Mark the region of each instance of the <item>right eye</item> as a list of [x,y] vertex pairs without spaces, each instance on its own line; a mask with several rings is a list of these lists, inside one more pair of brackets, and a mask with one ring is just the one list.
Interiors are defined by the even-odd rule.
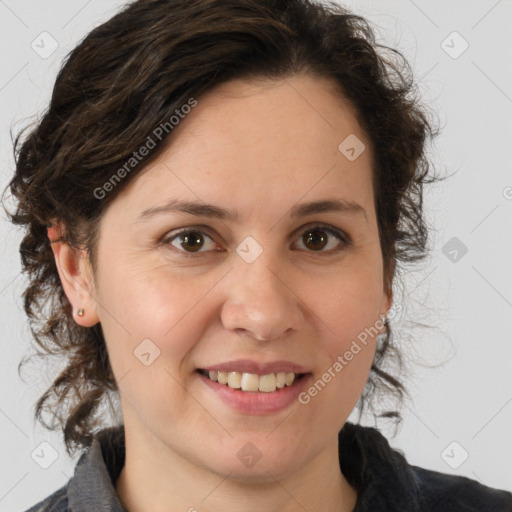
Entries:
[[176,248],[181,253],[185,255],[192,255],[195,253],[199,253],[206,252],[210,250],[215,250],[216,245],[212,238],[203,231],[197,229],[185,228],[166,237],[163,241],[164,244],[169,244]]

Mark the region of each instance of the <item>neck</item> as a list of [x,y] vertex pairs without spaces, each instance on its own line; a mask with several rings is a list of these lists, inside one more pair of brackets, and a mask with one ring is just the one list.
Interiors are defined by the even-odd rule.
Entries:
[[351,512],[356,505],[357,493],[348,483],[340,470],[337,437],[330,442],[320,454],[286,478],[278,480],[268,473],[268,478],[257,483],[232,479],[227,475],[216,474],[207,468],[181,456],[147,432],[128,428],[125,422],[125,435],[126,455],[125,464],[115,485],[118,494],[125,508],[131,512],[143,512],[150,510],[157,512],[170,512],[180,510],[192,512],[208,512],[221,510],[225,512],[240,511],[253,512],[264,510],[271,512],[294,512],[298,510],[321,510],[325,512]]

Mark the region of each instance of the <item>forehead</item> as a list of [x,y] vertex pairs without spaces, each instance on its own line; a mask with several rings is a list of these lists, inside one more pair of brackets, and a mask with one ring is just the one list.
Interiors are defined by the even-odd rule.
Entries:
[[[155,203],[155,199],[175,193],[193,200],[202,199],[209,202],[227,202],[246,201],[249,197],[270,206],[270,196],[294,202],[306,195],[331,192],[335,189],[358,199],[370,193],[372,180],[370,143],[357,120],[353,105],[337,93],[331,80],[308,75],[298,75],[274,81],[234,80],[218,86],[197,99],[197,104],[174,129],[168,146],[151,165],[137,176],[133,183],[138,205]],[[352,162],[340,149],[340,144],[353,137],[366,149]]]
[[[281,144],[281,152],[292,149],[295,142],[295,151],[299,153],[298,143],[309,141],[313,144],[323,140],[326,145],[344,134],[355,133],[365,138],[363,131],[358,122],[354,105],[340,94],[333,80],[313,75],[301,74],[274,80],[252,79],[248,80],[238,79],[224,83],[209,91],[201,97],[193,111],[177,128],[173,134],[175,136],[174,149],[186,143],[187,136],[193,139],[199,135],[211,141],[212,147],[219,138],[243,142],[243,144],[232,149],[250,150],[258,142],[273,140]],[[179,136],[179,143],[175,143]]]

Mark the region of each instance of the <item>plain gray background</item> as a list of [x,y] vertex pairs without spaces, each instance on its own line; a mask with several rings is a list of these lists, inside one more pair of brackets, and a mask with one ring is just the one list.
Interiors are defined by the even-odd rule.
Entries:
[[[512,116],[512,34],[510,27],[512,4],[511,0],[389,0],[361,1],[352,0],[343,3],[376,23],[381,41],[404,52],[413,66],[425,101],[436,111],[443,128],[431,155],[439,171],[457,174],[426,192],[426,206],[432,230],[432,257],[403,276],[404,290],[399,301],[405,312],[394,324],[395,330],[403,333],[398,341],[408,360],[409,376],[406,384],[412,398],[403,405],[403,427],[394,439],[390,425],[378,424],[393,446],[404,451],[410,463],[443,472],[467,476],[490,486],[512,490],[512,267],[512,174],[511,170]],[[18,249],[22,234],[3,218],[0,224],[2,265],[0,276],[0,511],[22,511],[66,483],[77,461],[67,458],[60,436],[33,424],[33,404],[51,382],[59,366],[31,366],[24,384],[17,375],[17,364],[30,349],[30,334],[22,307],[21,296],[26,278],[21,274]],[[99,0],[0,0],[0,158],[2,191],[13,173],[11,134],[27,124],[27,118],[45,110],[62,59],[88,31],[111,16],[125,2]],[[46,470],[30,454],[41,452],[42,441],[51,444],[57,458]],[[426,328],[410,325],[414,320],[432,327]],[[47,445],[42,445],[46,454],[54,453]]]

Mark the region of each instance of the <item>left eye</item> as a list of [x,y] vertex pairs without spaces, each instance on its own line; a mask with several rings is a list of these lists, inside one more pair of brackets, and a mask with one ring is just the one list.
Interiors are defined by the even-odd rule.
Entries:
[[331,252],[334,248],[334,251],[340,250],[340,245],[342,246],[347,244],[347,242],[340,232],[321,226],[316,226],[303,232],[301,237],[299,238],[299,242],[302,242],[302,249],[308,249],[315,252]]

